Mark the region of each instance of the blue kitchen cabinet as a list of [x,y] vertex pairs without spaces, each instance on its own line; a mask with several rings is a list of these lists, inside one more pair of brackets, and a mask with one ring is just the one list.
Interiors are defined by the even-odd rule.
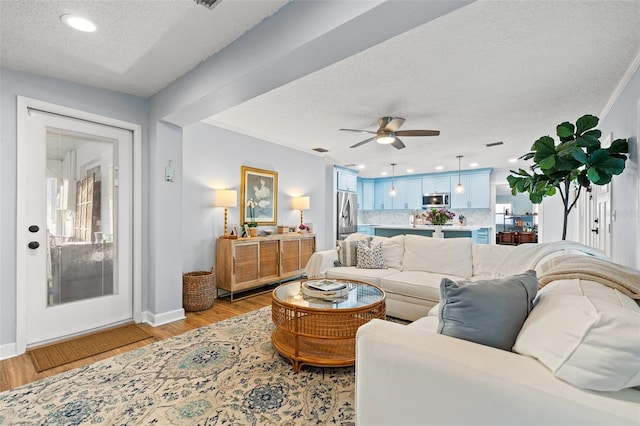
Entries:
[[374,210],[374,181],[371,179],[362,179],[362,201],[359,207],[363,210]]
[[475,238],[474,237],[474,242],[478,244],[489,244],[490,242],[490,228],[480,228],[477,232]]
[[422,194],[439,193],[445,193],[451,191],[451,180],[452,180],[450,175],[438,175],[434,176],[428,176],[422,178],[422,185],[421,192]]
[[390,193],[392,185],[390,180],[376,180],[374,186],[374,206],[375,210],[389,210],[393,208],[393,201]]
[[355,173],[351,173],[341,170],[337,170],[337,189],[340,191],[357,192],[357,176]]
[[474,174],[462,174],[459,179],[459,182],[463,185],[465,189],[464,193],[460,194],[455,193],[455,188],[458,183],[458,176],[451,178],[451,209],[479,208],[486,209],[490,208],[490,173],[476,173]]
[[418,178],[406,178],[406,197],[405,204],[404,208],[413,210],[422,208],[422,179]]

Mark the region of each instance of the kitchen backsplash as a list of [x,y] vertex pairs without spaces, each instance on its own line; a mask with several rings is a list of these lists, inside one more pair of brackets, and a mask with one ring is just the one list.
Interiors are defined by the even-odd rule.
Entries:
[[[410,224],[410,218],[414,211],[412,210],[358,210],[358,224],[387,225],[406,225]],[[460,214],[464,215],[467,221],[467,225],[472,226],[480,226],[493,227],[495,220],[492,218],[490,209],[465,209],[461,210],[449,209],[456,214],[451,223],[455,225],[459,224],[459,219]]]

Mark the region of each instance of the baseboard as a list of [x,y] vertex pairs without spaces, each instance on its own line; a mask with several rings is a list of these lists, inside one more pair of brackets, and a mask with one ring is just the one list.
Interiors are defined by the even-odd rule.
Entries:
[[14,357],[18,355],[17,352],[17,348],[16,343],[10,343],[8,344],[0,345],[0,360],[4,360],[5,359]]
[[185,312],[183,308],[176,310],[159,314],[154,314],[150,312],[146,311],[142,312],[142,322],[149,324],[155,327],[176,321],[181,320],[186,318]]

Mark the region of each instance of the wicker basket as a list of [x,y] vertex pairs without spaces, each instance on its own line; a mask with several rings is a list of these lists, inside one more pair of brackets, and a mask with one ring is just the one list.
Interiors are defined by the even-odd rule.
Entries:
[[186,311],[199,311],[209,309],[213,304],[215,291],[214,268],[209,271],[200,271],[185,273],[183,275],[183,306]]

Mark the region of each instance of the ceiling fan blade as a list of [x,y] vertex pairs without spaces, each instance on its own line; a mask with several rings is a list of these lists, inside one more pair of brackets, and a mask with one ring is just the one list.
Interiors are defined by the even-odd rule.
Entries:
[[374,131],[364,130],[356,129],[339,129],[339,131],[345,131],[362,133],[375,134],[378,132]]
[[375,135],[374,137],[369,138],[362,141],[358,143],[351,146],[349,147],[351,148],[355,148],[372,141],[376,139]]
[[399,117],[393,117],[386,125],[384,128],[387,130],[396,132],[404,123],[406,119]]
[[396,137],[394,141],[390,145],[396,148],[397,149],[401,149],[405,148],[405,145],[400,139]]
[[399,131],[395,132],[397,136],[436,136],[440,135],[440,131],[436,130],[407,130],[403,131]]

